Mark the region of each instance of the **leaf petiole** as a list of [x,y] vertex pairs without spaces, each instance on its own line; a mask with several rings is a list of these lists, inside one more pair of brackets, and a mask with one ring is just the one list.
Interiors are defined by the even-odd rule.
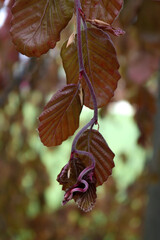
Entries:
[[[85,29],[86,37],[85,39],[86,41],[86,46],[88,46],[87,33],[87,26],[83,17],[83,12],[81,8],[81,5],[79,0],[75,0],[76,13],[77,27],[77,42],[78,56],[79,68],[79,72],[80,80],[83,76],[85,80],[91,94],[94,108],[94,115],[92,119],[79,131],[73,141],[72,147],[71,154],[75,152],[76,150],[76,145],[79,138],[83,133],[86,130],[91,126],[91,128],[96,124],[98,123],[98,110],[96,96],[91,82],[86,72],[83,59],[82,45],[81,28],[81,20],[82,18]],[[88,63],[90,67],[89,59],[88,57]]]

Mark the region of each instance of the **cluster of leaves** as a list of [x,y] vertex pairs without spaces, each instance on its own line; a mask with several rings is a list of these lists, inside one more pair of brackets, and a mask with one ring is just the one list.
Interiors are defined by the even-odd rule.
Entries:
[[[61,51],[61,56],[68,84],[56,93],[47,104],[39,118],[40,124],[38,128],[40,138],[43,144],[48,147],[59,145],[76,131],[79,125],[79,117],[84,103],[84,105],[94,110],[94,118],[78,133],[73,142],[70,160],[67,166],[65,175],[66,181],[71,183],[66,187],[62,186],[64,190],[78,194],[78,206],[85,211],[91,210],[95,202],[96,197],[96,193],[90,194],[90,189],[88,186],[88,180],[84,180],[92,170],[92,175],[96,177],[95,185],[101,185],[109,176],[114,165],[113,161],[114,155],[101,135],[98,131],[92,129],[94,125],[98,123],[97,114],[97,109],[107,105],[114,94],[120,75],[118,71],[119,65],[117,58],[115,49],[111,39],[107,32],[117,36],[125,33],[120,29],[115,29],[112,24],[122,8],[123,0],[98,1],[94,0],[87,1],[71,0],[24,1],[16,0],[12,8],[12,14],[11,31],[12,39],[18,51],[30,57],[39,57],[50,49],[55,47],[60,38],[61,31],[65,28],[72,17],[75,9],[77,29],[77,34],[72,34],[70,38],[63,44]],[[63,186],[64,170],[63,168],[60,176],[58,180]],[[76,156],[84,165],[80,172],[80,164],[76,163]],[[85,157],[89,153],[89,161],[84,161]],[[70,193],[66,202],[72,198],[73,194]],[[81,20],[85,29],[81,30]],[[94,167],[89,168],[91,160]],[[90,126],[90,131],[86,130]],[[85,189],[83,184],[87,184]],[[74,172],[78,173],[76,177]],[[74,159],[75,163],[71,164]],[[90,175],[91,182],[92,184],[92,178]],[[71,165],[75,165],[74,169]]]
[[[9,33],[11,15],[9,8],[7,11],[7,17],[4,24],[0,29],[0,108],[0,153],[1,151],[0,162],[1,175],[0,182],[0,237],[5,240],[12,239],[35,239],[48,240],[52,238],[57,240],[66,239],[80,239],[84,238],[91,239],[124,239],[128,240],[129,237],[133,239],[139,239],[143,228],[142,222],[144,217],[145,205],[147,198],[144,188],[151,180],[148,175],[139,179],[133,184],[128,191],[126,202],[116,202],[117,190],[114,182],[110,179],[105,187],[105,191],[97,202],[97,206],[92,213],[85,215],[76,209],[71,205],[66,208],[60,209],[56,211],[45,211],[47,208],[44,195],[49,183],[49,176],[42,161],[42,156],[38,154],[41,149],[33,150],[31,144],[35,139],[36,117],[41,110],[44,103],[44,97],[52,90],[54,91],[62,80],[58,74],[58,62],[48,54],[44,55],[38,60],[34,58],[29,60],[27,64],[22,65],[14,46],[11,41]],[[123,79],[120,80],[118,91],[113,101],[121,99],[127,99],[136,108],[135,119],[140,126],[142,137],[140,142],[143,146],[151,137],[154,122],[156,83],[155,79],[147,84],[147,80],[153,77],[158,67],[159,48],[157,48],[159,42],[159,16],[160,6],[158,1],[143,0],[127,0],[121,13],[118,24],[128,32],[121,41],[120,37],[116,43],[119,53]],[[28,119],[25,122],[24,111],[27,105],[36,107],[36,114],[31,113],[27,110]],[[3,0],[0,0],[0,7],[3,6]],[[30,119],[34,120],[34,125],[31,124]],[[19,100],[19,105],[17,108],[17,97]],[[101,176],[97,171],[96,177]],[[106,171],[103,176],[107,177]],[[19,68],[21,72],[16,73]],[[104,106],[103,113],[106,111]],[[10,0],[10,4],[14,2]],[[138,19],[137,23],[134,19]]]

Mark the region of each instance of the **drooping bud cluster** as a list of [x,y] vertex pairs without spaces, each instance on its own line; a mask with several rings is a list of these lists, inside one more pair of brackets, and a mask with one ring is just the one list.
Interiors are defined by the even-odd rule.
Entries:
[[96,194],[96,183],[95,170],[95,166],[94,162],[92,165],[86,167],[83,163],[79,157],[77,158],[71,158],[69,162],[63,167],[60,173],[57,178],[57,181],[62,185],[63,185],[62,189],[65,190],[64,200],[62,201],[63,205],[65,204],[72,199],[74,199],[79,208],[86,212],[90,211],[94,207],[97,195]]

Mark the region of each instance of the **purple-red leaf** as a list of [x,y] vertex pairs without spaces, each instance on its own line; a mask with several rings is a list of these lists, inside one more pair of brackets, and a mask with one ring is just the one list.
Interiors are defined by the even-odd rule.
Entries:
[[59,145],[70,136],[74,134],[79,125],[79,116],[82,108],[80,99],[79,94],[79,90],[78,85],[72,84],[71,84],[64,87],[55,94],[48,103],[45,107],[43,112],[42,113],[39,118],[40,122],[38,129],[41,140],[44,145],[49,147]]
[[[63,167],[60,173],[57,178],[57,181],[62,185],[63,185],[62,189],[69,192],[72,190],[70,189],[79,188],[83,188],[83,184],[82,183],[77,181],[78,179],[79,174],[86,168],[85,164],[82,160],[81,158],[74,158],[70,160],[70,163],[69,163]],[[96,181],[95,176],[92,177],[92,181],[88,175],[83,176],[83,180],[87,181],[88,185],[88,188],[86,192],[75,191],[73,196],[72,197],[75,201],[79,208],[86,212],[91,211],[95,204],[96,198],[97,197],[96,192]]]
[[65,165],[62,169],[60,173],[57,177],[57,181],[62,185],[63,185],[62,190],[64,190],[64,191],[68,189],[76,183],[79,175],[83,170],[86,167],[82,162],[80,158],[74,158],[70,160],[70,162]]
[[60,38],[60,33],[65,27],[67,25],[73,14],[74,7],[73,0],[66,0],[68,1],[60,0],[30,0],[26,1],[22,0],[16,0],[14,5],[12,9],[12,13],[13,15],[11,32],[13,41],[18,51],[30,57],[33,56],[39,57],[42,54],[47,52],[50,48],[54,48],[57,42]]
[[121,9],[123,5],[123,0],[81,0],[82,8],[86,18],[91,19],[98,19],[108,23],[108,24],[112,24],[113,22],[119,14]]
[[79,208],[86,212],[88,212],[92,210],[95,204],[97,196],[96,193],[96,184],[94,183],[90,183],[89,186],[88,190],[84,193],[83,194],[79,193],[77,193],[74,197],[74,199]]
[[[106,106],[107,104],[113,96],[119,79],[120,75],[118,71],[119,65],[117,58],[115,49],[111,40],[108,34],[99,29],[93,28],[88,28],[88,52],[87,49],[84,31],[82,33],[83,57],[84,63],[86,70],[96,94],[98,107]],[[77,53],[77,35],[73,41],[70,37],[69,42],[65,42],[62,48],[61,53],[63,64],[66,74],[68,83],[77,83],[79,76],[79,69]],[[85,80],[82,78],[82,87],[84,90],[84,104],[88,107],[93,108],[93,104],[91,95]],[[90,69],[88,68],[90,64]]]
[[[77,143],[77,149],[85,151],[90,151],[93,155],[96,161],[95,174],[97,182],[97,186],[102,185],[108,178],[111,174],[112,173],[112,169],[114,166],[113,157],[114,159],[114,154],[111,150],[106,142],[102,136],[98,131],[94,130],[86,130],[79,139]],[[87,161],[87,157],[83,157],[83,162]]]

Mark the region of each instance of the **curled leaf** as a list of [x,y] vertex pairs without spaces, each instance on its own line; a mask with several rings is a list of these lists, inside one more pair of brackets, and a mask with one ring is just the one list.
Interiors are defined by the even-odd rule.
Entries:
[[63,204],[66,204],[69,200],[74,199],[76,203],[80,209],[86,212],[91,211],[95,204],[97,195],[96,194],[96,180],[94,172],[93,173],[86,173],[81,181],[77,179],[79,175],[84,169],[85,171],[85,165],[82,160],[81,158],[72,158],[68,164],[63,167],[60,173],[57,178],[57,181],[63,186],[62,189],[65,190],[64,201],[63,199]]
[[[111,174],[112,173],[112,169],[114,166],[113,157],[114,159],[114,154],[111,150],[101,134],[98,131],[94,130],[86,130],[79,139],[77,143],[77,149],[85,151],[88,151],[92,153],[94,157],[96,162],[95,173],[96,178],[97,182],[97,186],[102,185],[108,178]],[[83,161],[85,162],[87,161],[86,157],[83,157]]]
[[114,27],[107,23],[97,19],[92,20],[88,19],[85,20],[90,23],[94,26],[110,33],[116,36],[119,36],[125,34],[125,33],[122,29],[118,28],[115,29]]
[[79,95],[79,89],[78,85],[73,84],[69,84],[57,92],[51,99],[47,104],[44,109],[39,118],[40,122],[40,124],[38,128],[40,138],[43,144],[48,147],[53,146],[59,145],[70,136],[74,134],[79,125],[79,117],[82,107]]

